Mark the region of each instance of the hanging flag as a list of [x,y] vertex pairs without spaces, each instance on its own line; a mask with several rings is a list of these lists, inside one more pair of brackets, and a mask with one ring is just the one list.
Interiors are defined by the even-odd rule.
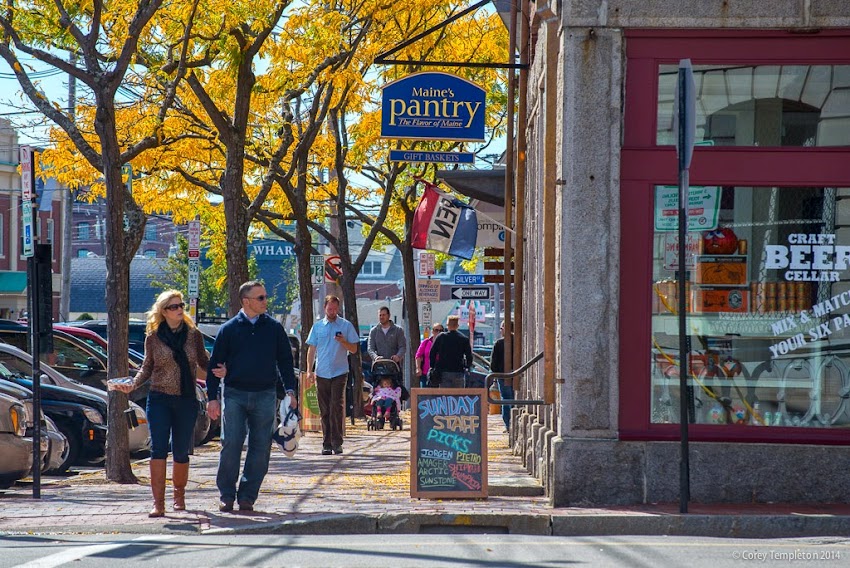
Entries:
[[425,191],[416,209],[412,226],[412,248],[444,252],[465,259],[471,259],[476,245],[478,226],[475,210],[454,197],[439,191],[434,184],[425,182]]

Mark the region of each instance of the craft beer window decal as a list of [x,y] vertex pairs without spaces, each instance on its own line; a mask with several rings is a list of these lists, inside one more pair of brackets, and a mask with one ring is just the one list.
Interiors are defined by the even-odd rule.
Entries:
[[[695,424],[777,427],[847,428],[850,424],[850,406],[846,395],[850,388],[850,188],[721,186],[718,227],[711,230],[690,229],[688,240],[686,302],[691,343],[689,383],[693,390],[691,413]],[[673,423],[679,420],[678,281],[682,271],[669,263],[670,248],[679,249],[669,233],[655,229],[653,243],[651,382],[651,419],[653,423]],[[662,207],[663,192],[656,192],[656,208]]]

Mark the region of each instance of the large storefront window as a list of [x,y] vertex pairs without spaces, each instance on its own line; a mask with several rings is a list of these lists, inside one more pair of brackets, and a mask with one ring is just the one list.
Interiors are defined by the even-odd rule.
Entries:
[[[717,146],[802,147],[821,146],[850,146],[850,65],[695,65],[694,70],[697,98],[697,140]],[[671,145],[676,142],[673,127],[674,94],[677,72],[677,65],[660,65],[658,80],[658,102],[657,145]]]
[[[687,243],[687,308],[691,347],[689,377],[692,419],[696,424],[841,428],[850,427],[850,188],[818,187],[767,187],[707,186],[690,188],[690,216]],[[678,276],[677,187],[655,186],[651,318],[651,420],[652,424],[679,422]]]

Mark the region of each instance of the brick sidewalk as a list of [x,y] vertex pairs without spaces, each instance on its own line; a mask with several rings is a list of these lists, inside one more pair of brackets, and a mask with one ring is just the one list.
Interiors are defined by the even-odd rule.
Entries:
[[[75,533],[121,532],[140,533],[231,531],[250,532],[416,532],[423,525],[498,527],[500,531],[540,534],[648,534],[761,535],[850,534],[850,505],[690,505],[690,515],[678,515],[678,504],[596,508],[551,508],[545,496],[495,496],[500,480],[534,482],[510,452],[500,416],[490,415],[488,429],[490,498],[478,500],[429,500],[409,497],[409,430],[368,432],[363,421],[348,426],[344,455],[322,456],[320,434],[306,432],[296,456],[289,459],[275,447],[268,472],[253,513],[219,513],[215,479],[219,446],[218,441],[197,449],[192,459],[187,497],[187,511],[176,513],[169,510],[164,518],[150,519],[146,516],[151,504],[146,459],[134,464],[134,471],[141,481],[137,486],[106,483],[102,470],[75,476],[42,487],[42,500],[33,500],[28,486],[0,494],[0,532],[52,532]],[[166,494],[170,510],[170,486]]]

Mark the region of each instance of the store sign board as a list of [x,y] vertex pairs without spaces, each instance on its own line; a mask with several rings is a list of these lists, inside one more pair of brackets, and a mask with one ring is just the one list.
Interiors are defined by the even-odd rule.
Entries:
[[[720,202],[720,187],[691,186],[688,191],[688,231],[708,231],[716,229],[718,225]],[[655,210],[654,215],[656,232],[674,232],[678,230],[679,199],[679,188],[675,186],[660,186],[656,188]]]
[[474,154],[470,152],[432,152],[418,151],[396,150],[390,150],[390,161],[417,163],[474,164]]
[[410,75],[382,87],[381,137],[399,139],[466,141],[485,141],[485,90],[472,82],[454,75],[442,72],[422,72]]

